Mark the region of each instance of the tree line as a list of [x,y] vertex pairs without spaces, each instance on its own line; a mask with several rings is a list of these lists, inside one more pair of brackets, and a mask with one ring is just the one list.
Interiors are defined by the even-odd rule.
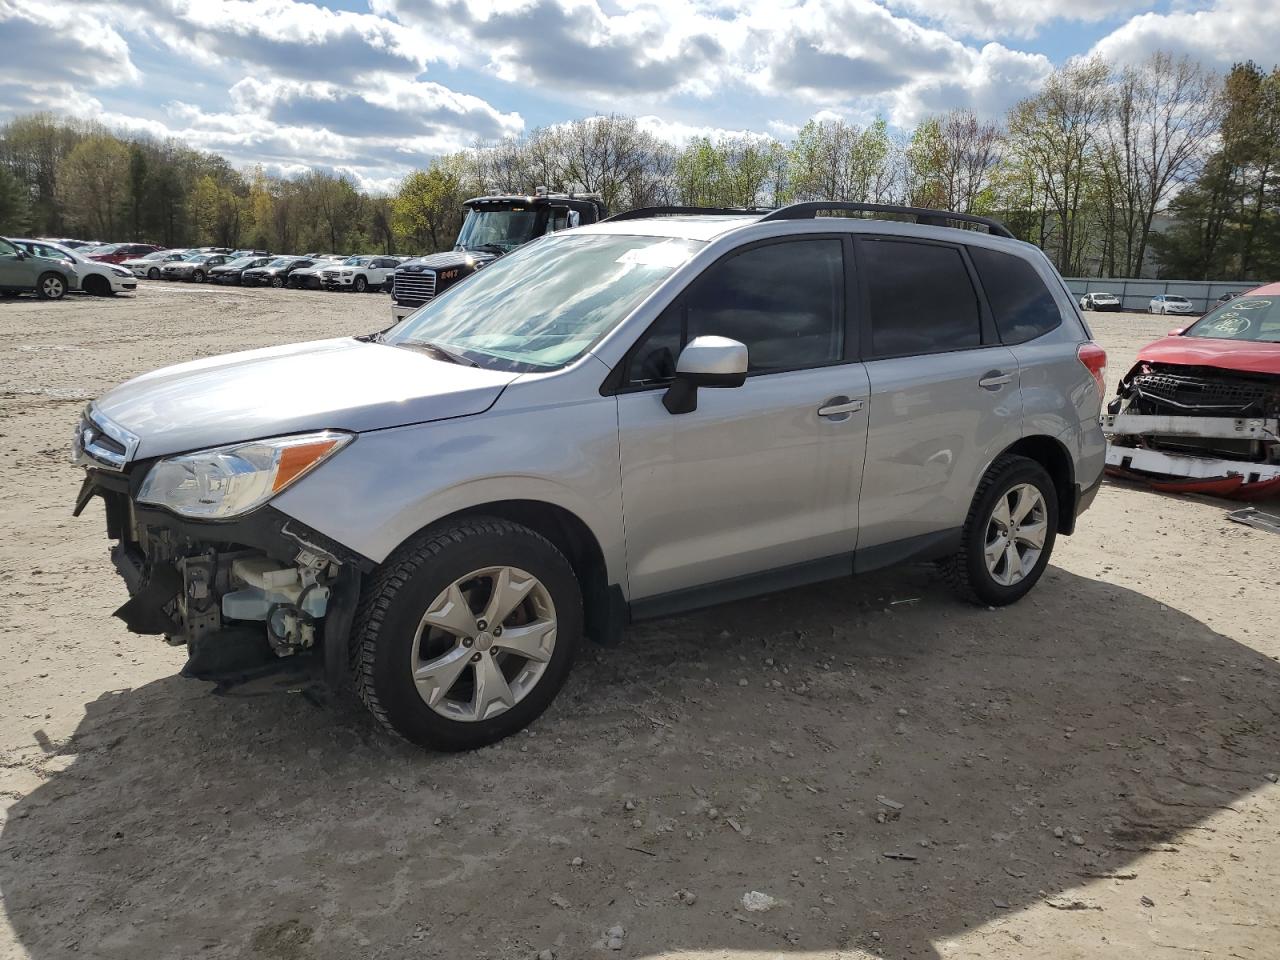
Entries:
[[0,231],[185,245],[255,246],[277,250],[424,252],[450,248],[461,222],[463,199],[488,192],[530,192],[535,186],[600,194],[611,212],[651,205],[766,206],[821,199],[925,206],[998,217],[1018,236],[1042,247],[1066,276],[1139,276],[1156,268],[1162,277],[1260,280],[1280,274],[1280,71],[1242,62],[1221,76],[1186,58],[1158,52],[1139,65],[1116,69],[1100,58],[1070,61],[997,123],[961,109],[923,119],[912,131],[892,131],[883,119],[861,126],[836,119],[811,121],[786,140],[754,135],[695,138],[676,148],[634,118],[615,114],[579,119],[432,159],[388,193],[364,192],[349,175],[314,169],[295,178],[237,169],[223,158],[172,140],[120,136],[95,123],[32,114],[0,125]]

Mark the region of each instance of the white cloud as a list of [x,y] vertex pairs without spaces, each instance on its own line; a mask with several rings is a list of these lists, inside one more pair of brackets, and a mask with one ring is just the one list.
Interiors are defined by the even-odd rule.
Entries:
[[1280,5],[1273,0],[1216,0],[1203,9],[1177,10],[1167,13],[1148,13],[1134,17],[1095,45],[1094,51],[1117,63],[1137,63],[1158,50],[1188,55],[1210,66],[1225,69],[1238,62],[1253,59],[1268,69],[1276,64],[1280,56],[1277,38],[1280,34]]
[[983,39],[1037,36],[1047,24],[1057,22],[1092,22],[1142,9],[1151,5],[1141,0],[888,0],[890,6],[906,13],[921,16],[961,35]]

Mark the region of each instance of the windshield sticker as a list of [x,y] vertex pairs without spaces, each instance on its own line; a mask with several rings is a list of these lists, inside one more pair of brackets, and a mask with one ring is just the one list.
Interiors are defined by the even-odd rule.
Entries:
[[684,263],[689,257],[689,250],[682,244],[661,243],[653,245],[629,249],[616,259],[615,263],[665,267],[673,270]]
[[1273,301],[1264,299],[1238,299],[1231,302],[1231,307],[1233,311],[1241,310],[1248,311],[1268,308]]
[[1252,322],[1248,318],[1232,312],[1221,315],[1209,326],[1212,330],[1232,336],[1237,336],[1250,328]]

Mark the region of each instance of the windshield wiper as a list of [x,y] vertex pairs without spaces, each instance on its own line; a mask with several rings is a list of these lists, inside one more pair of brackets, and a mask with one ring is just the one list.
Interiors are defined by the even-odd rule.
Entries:
[[470,250],[496,253],[500,256],[505,255],[507,249],[501,245],[496,243],[483,243],[470,248]]
[[449,362],[472,367],[479,367],[479,363],[432,342],[412,340],[406,340],[393,344],[423,350],[433,354]]

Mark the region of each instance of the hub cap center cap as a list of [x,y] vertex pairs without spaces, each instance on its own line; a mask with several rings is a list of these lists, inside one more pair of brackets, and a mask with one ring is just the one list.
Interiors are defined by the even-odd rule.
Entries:
[[484,652],[489,650],[492,646],[494,642],[494,637],[489,631],[482,631],[476,637],[474,646],[477,651]]

